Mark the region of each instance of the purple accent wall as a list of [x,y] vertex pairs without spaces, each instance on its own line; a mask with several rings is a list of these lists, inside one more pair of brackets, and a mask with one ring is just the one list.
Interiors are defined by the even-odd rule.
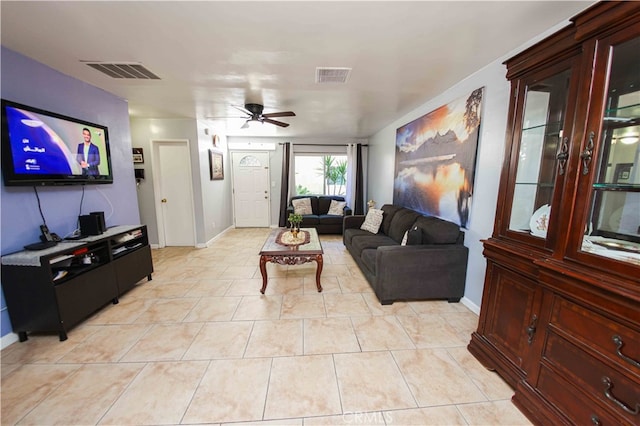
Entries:
[[[130,126],[127,101],[81,81],[68,76],[11,50],[1,47],[1,98],[107,126],[109,131],[114,183],[110,185],[86,185],[82,205],[82,214],[97,211],[104,211],[107,226],[138,224],[140,221],[132,159]],[[2,255],[21,250],[25,244],[38,242],[42,221],[33,187],[5,187],[3,183],[0,187],[0,238]],[[66,186],[62,187],[38,187],[42,210],[50,231],[64,237],[76,229],[82,195],[82,186]],[[3,294],[0,305],[1,337],[11,332],[11,328]]]

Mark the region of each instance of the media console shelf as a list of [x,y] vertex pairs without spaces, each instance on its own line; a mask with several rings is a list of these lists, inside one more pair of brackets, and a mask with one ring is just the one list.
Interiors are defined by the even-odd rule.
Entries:
[[132,226],[118,226],[110,228],[101,235],[85,237],[80,240],[61,242],[54,247],[38,251],[24,251],[2,256],[2,285],[13,329],[19,336],[20,341],[26,341],[28,332],[59,332],[60,341],[66,340],[68,331],[90,315],[110,302],[117,305],[119,296],[134,287],[136,283],[146,276],[149,281],[152,277],[153,266],[146,225]]

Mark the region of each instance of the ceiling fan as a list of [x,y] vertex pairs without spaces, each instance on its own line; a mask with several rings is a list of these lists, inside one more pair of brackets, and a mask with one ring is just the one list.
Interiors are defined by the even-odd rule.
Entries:
[[256,121],[262,123],[268,123],[283,127],[288,127],[290,124],[275,120],[272,118],[285,117],[292,117],[297,115],[294,112],[288,111],[269,113],[263,114],[264,105],[252,103],[248,103],[243,107],[232,105],[233,107],[246,114],[247,114],[246,120],[245,124],[240,128],[248,128],[251,121]]

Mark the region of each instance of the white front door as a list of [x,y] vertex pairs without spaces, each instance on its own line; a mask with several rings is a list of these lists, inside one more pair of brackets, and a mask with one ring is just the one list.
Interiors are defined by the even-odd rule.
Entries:
[[270,195],[269,156],[268,152],[232,152],[233,182],[234,212],[236,227],[270,227]]
[[154,173],[156,204],[158,211],[158,232],[160,246],[195,246],[195,234],[190,155],[187,140],[179,141],[154,141],[154,147],[157,161]]

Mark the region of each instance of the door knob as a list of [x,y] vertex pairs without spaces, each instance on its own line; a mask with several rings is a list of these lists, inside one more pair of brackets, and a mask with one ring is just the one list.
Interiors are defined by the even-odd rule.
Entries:
[[167,201],[166,197],[165,199],[164,197],[161,201],[162,203],[166,203]]

